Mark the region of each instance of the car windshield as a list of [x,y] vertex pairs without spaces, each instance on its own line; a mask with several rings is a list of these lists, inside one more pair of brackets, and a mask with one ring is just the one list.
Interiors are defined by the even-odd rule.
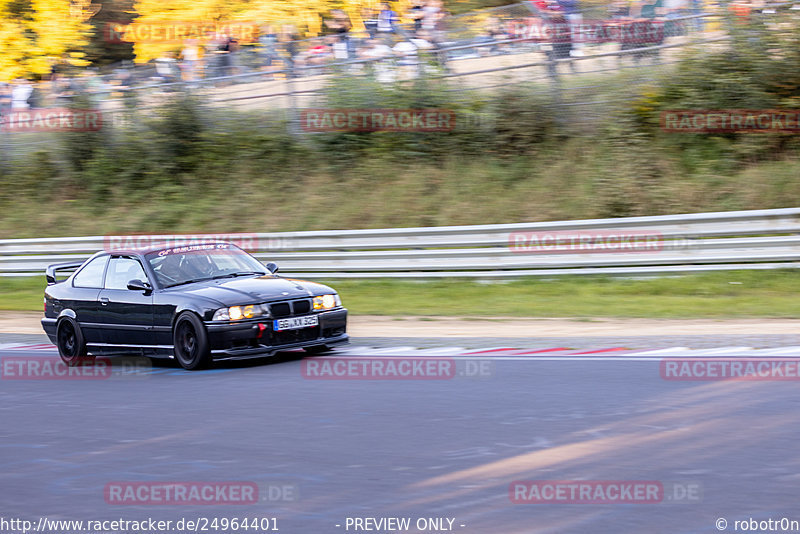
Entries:
[[204,244],[169,248],[147,254],[146,257],[155,274],[160,286],[165,287],[171,287],[198,281],[257,274],[261,275],[266,274],[267,270],[260,262],[239,248],[229,244]]

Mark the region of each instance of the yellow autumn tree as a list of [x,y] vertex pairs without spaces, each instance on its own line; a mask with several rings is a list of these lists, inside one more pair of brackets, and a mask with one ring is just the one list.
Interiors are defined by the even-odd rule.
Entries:
[[181,25],[188,26],[194,23],[201,24],[228,21],[235,19],[241,0],[137,0],[133,6],[137,17],[127,31],[121,31],[122,39],[134,43],[134,52],[137,62],[146,62],[160,56],[166,51],[178,51],[183,43],[173,38],[168,31]]
[[[20,20],[13,19],[4,11],[0,11],[0,81],[7,81],[27,74],[25,62],[29,49],[25,32],[25,24]],[[8,7],[8,0],[0,0],[0,10]]]
[[[253,37],[257,37],[259,27],[266,25],[280,26],[289,24],[296,27],[300,36],[309,37],[317,35],[323,30],[322,19],[328,15],[332,9],[343,9],[350,17],[356,31],[363,31],[361,16],[363,8],[379,9],[380,0],[168,0],[137,0],[134,6],[136,19],[127,32],[122,28],[123,39],[134,43],[134,51],[137,62],[146,62],[156,58],[168,51],[178,52],[183,44],[180,39],[153,39],[153,32],[161,25],[161,36],[167,35],[173,24],[242,23],[254,28]],[[397,0],[391,4],[400,15],[404,16],[412,0]]]
[[83,47],[88,45],[92,30],[89,20],[100,6],[91,5],[91,0],[0,0],[0,80],[6,81],[19,77],[47,75],[54,61],[63,61],[76,66],[85,66]]

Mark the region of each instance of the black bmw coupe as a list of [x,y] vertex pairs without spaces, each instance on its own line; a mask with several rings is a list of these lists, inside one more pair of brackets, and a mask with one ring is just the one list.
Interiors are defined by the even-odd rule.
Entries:
[[[347,312],[336,292],[326,285],[276,276],[278,268],[274,263],[263,264],[243,250],[229,243],[214,242],[166,248],[100,251],[84,262],[48,266],[42,326],[66,364],[75,365],[102,353],[134,352],[148,356],[175,358],[184,369],[200,369],[217,360],[270,356],[282,350],[301,348],[310,353],[322,352],[335,345],[349,342],[346,332]],[[67,279],[58,280],[58,270],[76,269]]]

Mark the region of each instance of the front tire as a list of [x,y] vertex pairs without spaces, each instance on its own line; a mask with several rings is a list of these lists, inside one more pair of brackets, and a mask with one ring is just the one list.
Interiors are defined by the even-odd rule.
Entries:
[[67,316],[62,318],[58,323],[57,330],[57,346],[59,354],[62,360],[67,366],[72,367],[92,361],[94,359],[88,355],[85,340],[79,325],[75,319]]
[[211,363],[211,356],[207,333],[205,327],[197,316],[190,312],[183,312],[176,321],[173,332],[174,354],[180,365],[186,370],[196,370],[205,368]]

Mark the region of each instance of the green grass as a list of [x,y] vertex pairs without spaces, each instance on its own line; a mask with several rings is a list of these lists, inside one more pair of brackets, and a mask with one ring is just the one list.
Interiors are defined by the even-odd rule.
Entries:
[[[62,198],[59,190],[49,190],[53,198],[21,195],[0,203],[0,238],[52,237],[56,236],[257,232],[486,224],[753,209],[794,207],[800,197],[800,161],[788,160],[766,162],[731,173],[684,174],[678,168],[646,183],[634,178],[638,168],[613,161],[603,161],[599,151],[578,140],[563,145],[564,156],[544,155],[537,161],[522,159],[513,163],[496,160],[476,161],[450,161],[440,167],[422,162],[387,170],[385,161],[360,163],[337,176],[319,171],[274,183],[269,176],[232,172],[226,179],[204,186],[192,182],[184,187],[159,186],[136,193],[111,190],[107,199],[94,199],[87,193],[76,193],[76,198]],[[678,166],[667,158],[663,162],[663,167]]]
[[[398,281],[386,280],[364,281],[341,280],[329,282],[342,296],[345,305],[354,315],[497,317],[502,316],[587,318],[594,317],[707,318],[767,317],[800,318],[800,273],[789,270],[773,271],[742,271],[644,279],[627,279],[604,277],[571,277],[548,280],[530,279],[498,283],[457,280],[425,281]],[[0,310],[40,310],[44,278],[0,278]]]
[[14,277],[12,278],[0,277],[0,310],[13,311],[41,311],[43,308],[43,293],[46,283],[44,277]]

